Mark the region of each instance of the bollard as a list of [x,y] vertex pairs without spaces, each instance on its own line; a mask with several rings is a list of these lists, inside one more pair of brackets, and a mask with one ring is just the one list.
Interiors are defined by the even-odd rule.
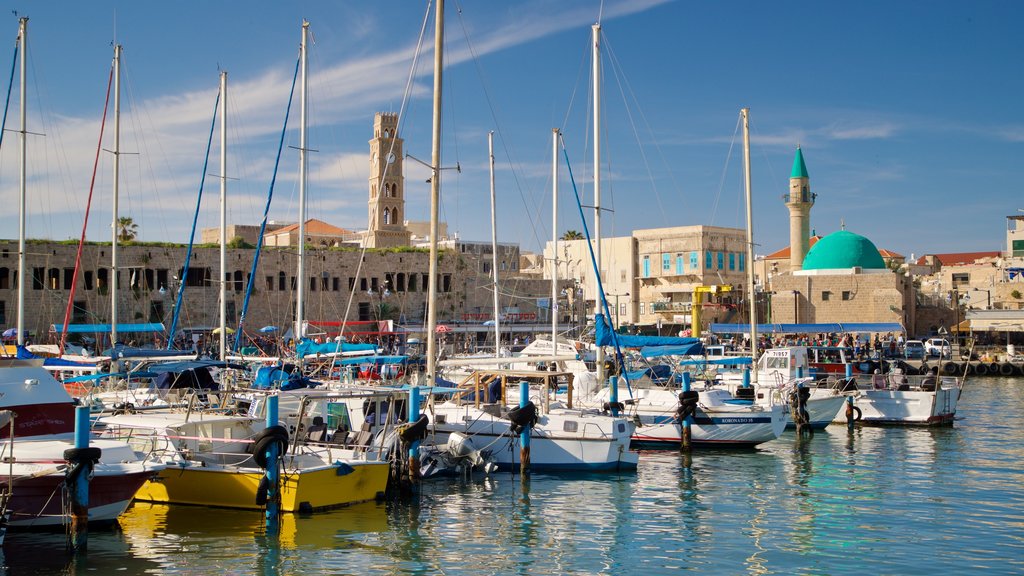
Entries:
[[[521,473],[524,477],[529,473],[530,463],[530,438],[532,427],[525,425],[520,433],[521,451]],[[520,407],[525,408],[529,402],[529,383],[523,380],[520,384]]]
[[804,376],[804,370],[803,366],[797,366],[796,369],[796,378],[803,378]]
[[845,376],[848,380],[849,379],[853,377],[853,365],[850,363],[846,363],[845,366]]
[[[691,425],[694,417],[690,415],[686,415],[683,420],[682,425],[682,441],[681,448],[688,451],[691,447]],[[691,374],[688,372],[682,372],[683,384],[683,392],[686,393],[691,391]]]
[[618,377],[613,375],[608,379],[610,411],[613,417],[618,417],[619,412],[617,408],[618,402]]
[[100,460],[101,452],[99,448],[89,448],[90,424],[90,408],[86,406],[78,406],[75,410],[74,448],[64,452],[64,459],[69,463],[65,476],[65,481],[71,500],[70,513],[71,529],[69,533],[68,547],[74,552],[86,552],[88,539],[89,480],[92,475],[93,467]]
[[750,368],[744,368],[742,375],[742,386],[745,388],[749,388],[751,385],[751,381]]
[[[267,485],[267,496],[265,518],[265,528],[266,534],[275,536],[279,534],[280,500],[280,476],[279,461],[282,450],[286,443],[276,442],[270,442],[265,450],[266,462],[264,479]],[[267,429],[278,426],[278,395],[271,395],[267,397],[266,424]]]
[[[416,482],[419,478],[420,463],[418,451],[420,442],[417,438],[409,443],[409,451],[408,456],[409,472],[408,474],[410,481]],[[410,425],[418,421],[420,416],[420,394],[419,387],[414,385],[410,387],[408,409],[408,422]]]

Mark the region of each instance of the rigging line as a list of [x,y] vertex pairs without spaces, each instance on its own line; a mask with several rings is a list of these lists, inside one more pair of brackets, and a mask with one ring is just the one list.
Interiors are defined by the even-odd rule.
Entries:
[[19,30],[16,42],[7,92],[2,120],[0,123],[0,146],[2,148],[3,136],[6,131],[6,121],[10,105],[10,104],[15,72],[17,67],[18,57],[21,34]]
[[[587,243],[588,250],[596,279],[598,292],[606,318],[612,318],[603,286],[603,281],[594,250],[589,231],[584,215],[583,207],[571,168],[567,151],[563,140],[559,138],[566,164],[569,178],[573,190]],[[620,371],[626,382],[628,393],[632,399],[632,391],[629,379],[628,372],[624,369],[626,365],[616,331],[610,330],[616,358],[620,365]],[[595,313],[595,325],[597,318]]]
[[[766,152],[767,146],[762,146],[759,151],[766,165],[767,165],[770,176],[769,182],[776,182],[778,181],[774,166]],[[759,135],[756,123],[753,121],[748,120],[750,129],[755,135]]]
[[[613,49],[609,40],[605,38],[605,47],[609,57],[613,72],[617,72],[614,76],[624,103],[628,103],[627,90],[653,140],[653,133],[640,106],[629,80],[625,77],[625,90],[623,84],[624,74],[623,69]],[[656,184],[646,152],[641,142],[635,121],[630,107],[626,105],[625,109],[646,171],[665,225],[669,226],[668,211],[666,211]],[[660,148],[655,144],[655,148]]]
[[[532,188],[526,186],[529,199],[523,193],[524,186],[519,175],[523,170],[521,166],[516,167],[507,143],[502,134],[501,124],[481,65],[477,54],[468,32],[461,5],[456,1],[458,19],[478,76],[480,80],[485,99],[497,132],[499,136],[499,143],[509,164],[512,176],[524,206],[526,214],[532,214],[531,206],[537,207],[538,215],[536,219],[540,219],[539,212],[541,203],[536,201]],[[534,240],[538,245],[542,246],[534,217],[530,217],[530,225]]]
[[77,285],[81,266],[81,259],[85,240],[91,205],[100,158],[106,118],[109,106],[110,96],[113,81],[114,69],[112,64],[110,69],[104,107],[101,120],[100,133],[97,145],[83,225],[77,250],[72,282],[65,313],[59,344],[60,355],[64,354],[66,339]]
[[[171,350],[173,343],[173,337],[176,331],[179,316],[185,291],[193,250],[195,233],[201,205],[213,136],[216,128],[217,113],[222,93],[218,90],[214,108],[201,176],[198,193],[184,267],[182,271],[170,327],[167,339],[167,349]],[[218,284],[225,281],[221,272],[218,272]]]
[[[388,154],[392,154],[398,134],[402,134],[402,129],[405,124],[405,114],[411,95],[420,56],[429,22],[433,1],[428,1],[422,22],[420,31],[413,54],[413,58],[409,70],[398,115],[398,123],[396,137],[392,142]],[[358,283],[361,275],[369,237],[375,230],[375,223],[372,218],[368,223],[366,235],[363,240],[353,282]],[[344,334],[345,324],[349,316],[355,296],[354,288],[349,294],[344,313],[342,326],[339,332],[338,345],[335,351],[340,351]],[[382,201],[382,192],[384,188],[384,178],[382,177],[376,192],[376,208],[378,212]],[[386,177],[392,164],[385,163],[384,177]],[[332,360],[330,369],[332,372],[336,362]]]
[[716,218],[718,206],[723,192],[727,173],[727,168],[731,158],[736,142],[737,135],[741,126],[741,117],[739,117],[736,124],[725,162],[723,166],[718,189],[712,209],[709,225],[714,225]]
[[280,162],[283,147],[287,133],[288,120],[292,104],[301,61],[301,57],[297,58],[287,105],[284,123],[279,141],[278,149],[265,206],[251,271],[248,278],[242,309],[237,326],[235,343],[232,351],[237,353],[244,333],[244,323],[253,287],[257,277],[257,269],[266,230],[267,222]]

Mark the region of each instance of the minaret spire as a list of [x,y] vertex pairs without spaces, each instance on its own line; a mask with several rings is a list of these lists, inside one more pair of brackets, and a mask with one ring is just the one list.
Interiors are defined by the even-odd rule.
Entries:
[[809,178],[801,147],[797,146],[790,178],[789,193],[783,197],[790,214],[790,268],[794,271],[802,269],[803,260],[809,248],[810,231],[809,224],[809,213],[817,195],[810,192]]

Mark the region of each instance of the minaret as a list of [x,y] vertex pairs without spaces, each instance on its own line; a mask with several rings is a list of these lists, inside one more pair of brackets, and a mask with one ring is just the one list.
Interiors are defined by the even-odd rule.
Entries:
[[801,149],[798,145],[790,178],[789,194],[783,196],[790,213],[790,267],[792,271],[801,270],[804,259],[809,249],[810,228],[809,223],[809,213],[817,194],[810,193],[809,178]]
[[398,113],[376,113],[374,123],[374,137],[369,141],[370,151],[370,166],[368,212],[369,214],[366,247],[379,247],[405,246],[410,244],[410,234],[404,224],[405,213],[404,200],[403,153],[403,140],[397,136],[398,124]]

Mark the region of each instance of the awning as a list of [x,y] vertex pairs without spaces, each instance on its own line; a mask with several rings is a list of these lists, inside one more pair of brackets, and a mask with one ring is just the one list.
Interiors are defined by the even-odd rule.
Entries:
[[[757,324],[757,333],[787,334],[798,333],[857,333],[904,332],[903,326],[898,323],[810,323],[806,324]],[[713,323],[709,330],[714,333],[750,333],[750,324],[732,324]]]

